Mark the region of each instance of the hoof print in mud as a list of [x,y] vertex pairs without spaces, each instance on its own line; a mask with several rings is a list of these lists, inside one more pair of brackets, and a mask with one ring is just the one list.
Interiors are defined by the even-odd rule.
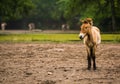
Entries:
[[45,80],[44,82],[43,80],[41,84],[56,84],[56,82],[51,80]]

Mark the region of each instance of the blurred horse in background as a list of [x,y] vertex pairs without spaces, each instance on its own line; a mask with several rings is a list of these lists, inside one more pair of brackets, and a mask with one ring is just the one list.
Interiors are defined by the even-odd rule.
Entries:
[[1,29],[4,31],[7,25],[7,24],[8,23],[4,22],[2,23],[1,24]]
[[35,29],[35,24],[33,23],[29,23],[28,26],[30,31],[34,29]]

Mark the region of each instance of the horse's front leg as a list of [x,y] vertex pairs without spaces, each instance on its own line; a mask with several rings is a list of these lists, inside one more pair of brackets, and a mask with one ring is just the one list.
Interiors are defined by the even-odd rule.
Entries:
[[88,70],[92,69],[91,68],[91,58],[88,54],[87,58],[88,62]]
[[96,47],[93,47],[92,55],[93,65],[93,69],[96,70],[96,60],[95,51]]
[[87,56],[88,64],[88,68],[86,69],[90,70],[91,68],[91,58],[90,54],[90,50],[87,46]]
[[93,56],[93,69],[96,70],[96,63],[95,58],[97,57]]

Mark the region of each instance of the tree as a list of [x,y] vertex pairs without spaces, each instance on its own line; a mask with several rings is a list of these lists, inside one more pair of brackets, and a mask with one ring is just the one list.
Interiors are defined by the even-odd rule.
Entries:
[[63,6],[67,9],[65,10],[64,11],[64,15],[68,15],[63,17],[69,18],[67,17],[71,18],[69,17],[75,17],[77,16],[81,19],[86,17],[90,17],[93,18],[98,25],[103,21],[108,18],[111,18],[112,27],[111,31],[115,31],[116,29],[116,18],[119,18],[120,16],[120,11],[117,10],[120,10],[120,6],[119,3],[120,5],[120,0],[88,0],[90,1],[86,0],[59,0],[59,2],[66,4]]
[[0,11],[1,9],[0,13],[0,17],[1,21],[9,20],[10,19],[14,19],[21,18],[29,14],[30,10],[34,8],[34,5],[31,0],[1,0],[0,5]]
[[34,10],[32,10],[31,15],[32,16],[28,17],[29,21],[35,22],[38,26],[38,27],[47,28],[48,28],[48,26],[52,28],[52,26],[57,26],[55,25],[59,26],[56,24],[60,24],[58,23],[62,20],[60,20],[61,16],[61,12],[58,8],[58,6],[57,1],[59,0],[33,0],[33,2],[36,6]]

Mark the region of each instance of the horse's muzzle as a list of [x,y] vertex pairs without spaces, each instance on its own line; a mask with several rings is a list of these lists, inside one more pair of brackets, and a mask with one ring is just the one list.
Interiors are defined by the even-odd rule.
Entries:
[[78,37],[82,40],[84,38],[81,36]]

